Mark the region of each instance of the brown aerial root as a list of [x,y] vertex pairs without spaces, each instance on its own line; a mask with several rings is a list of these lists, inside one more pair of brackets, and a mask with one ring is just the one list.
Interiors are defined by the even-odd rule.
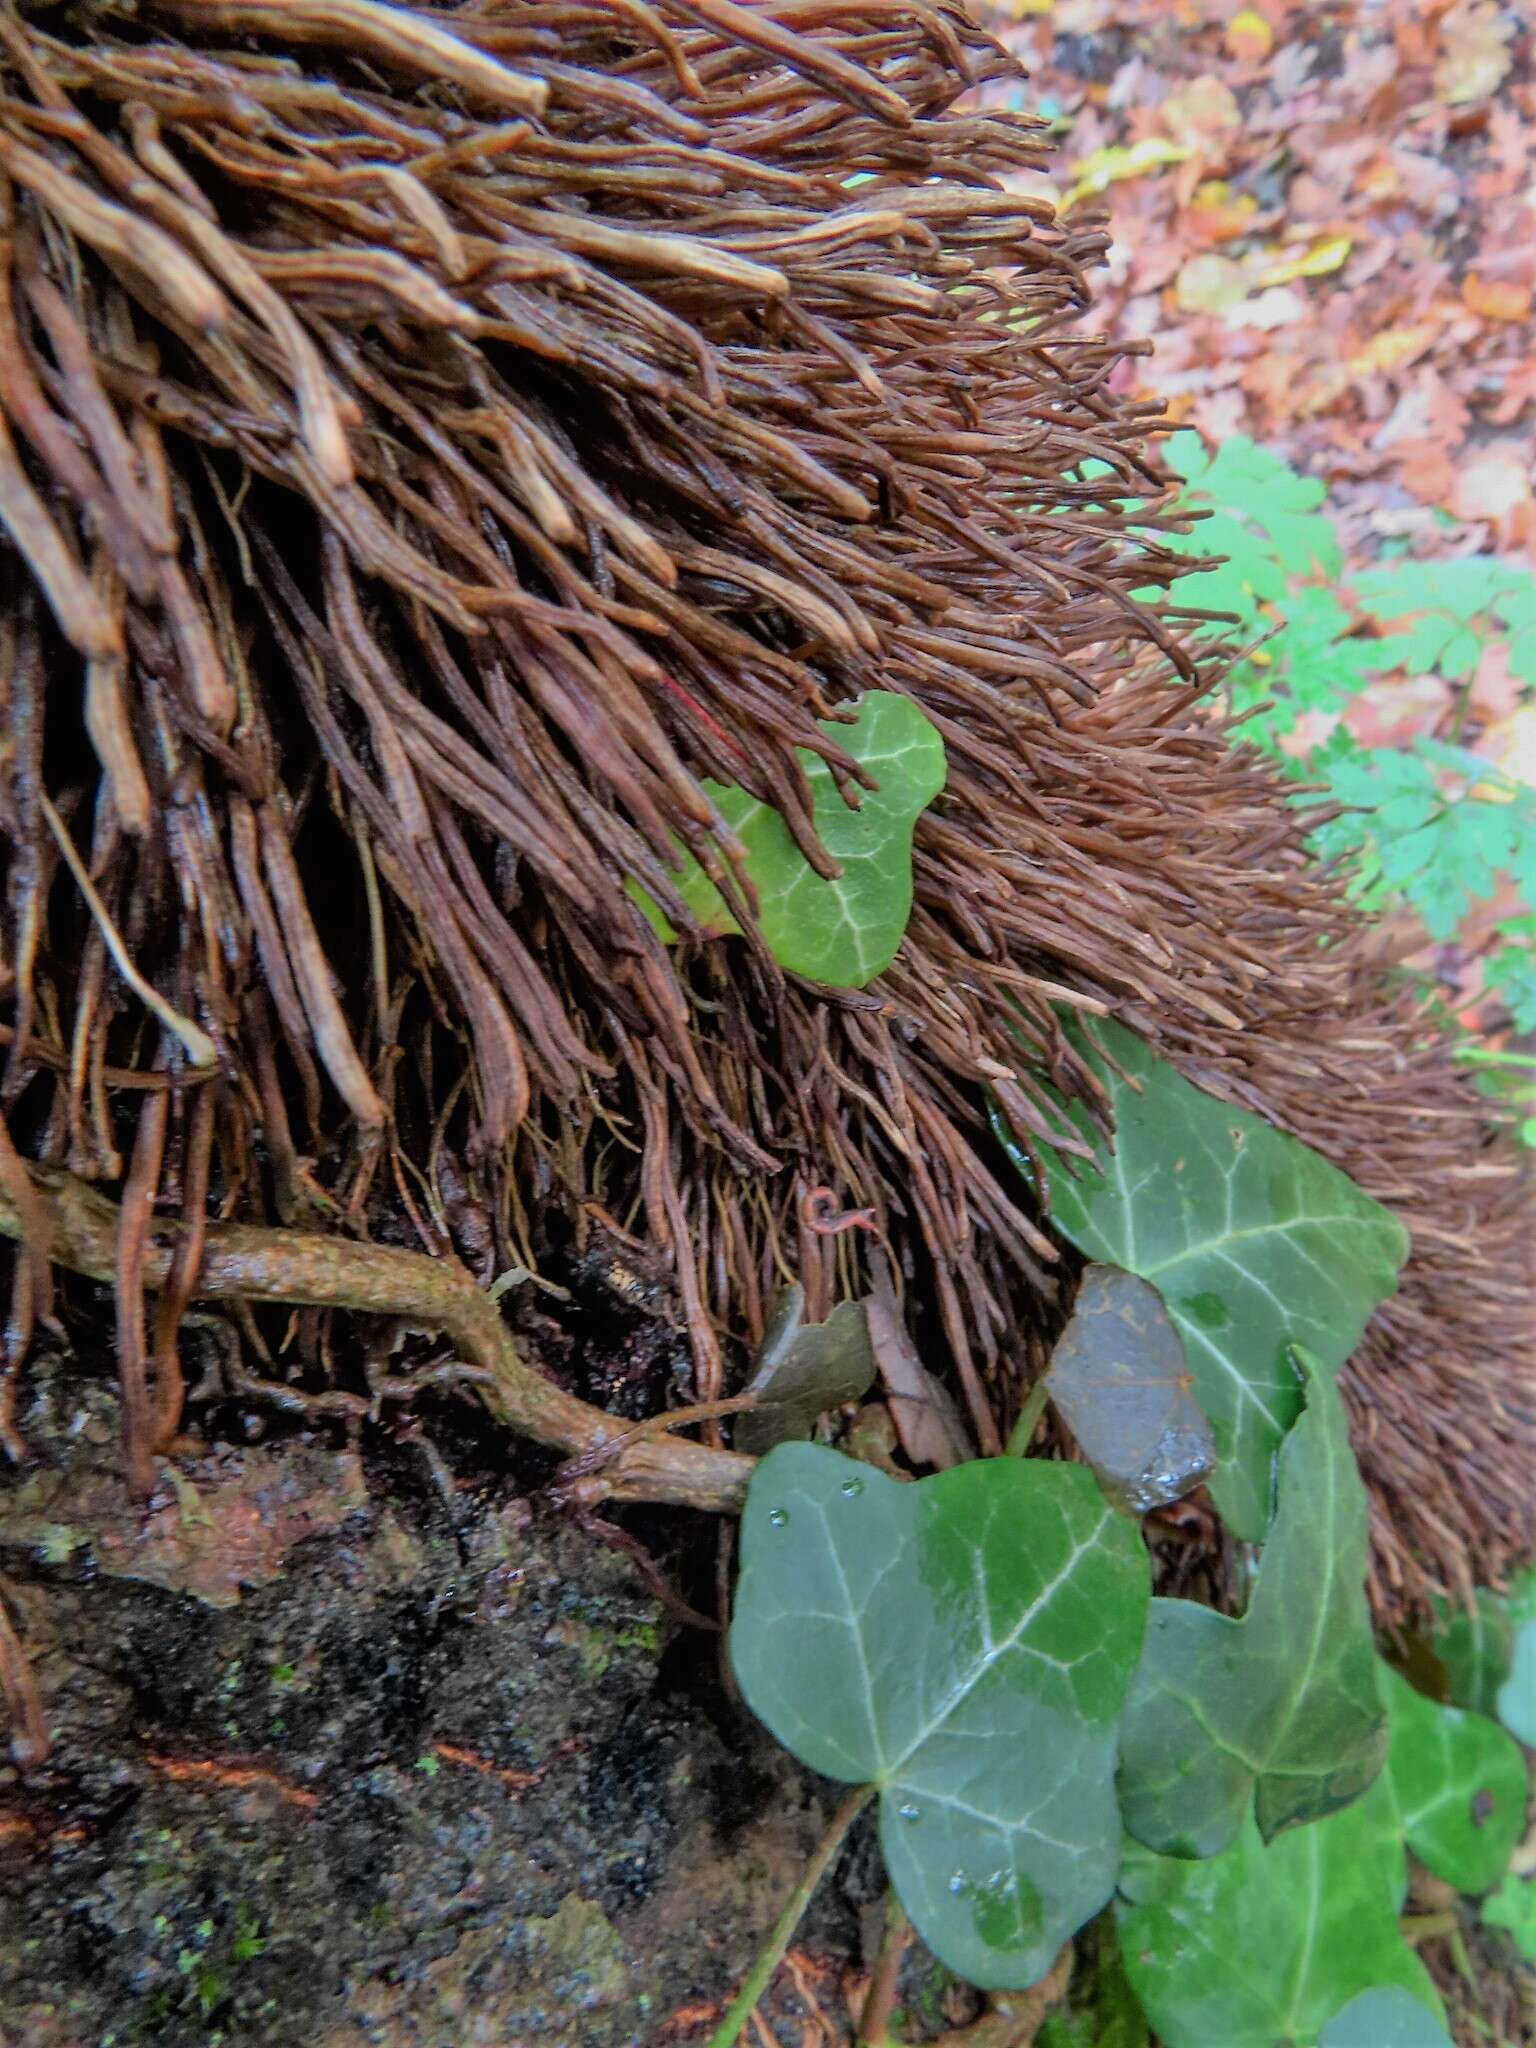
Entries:
[[[1292,790],[1208,708],[1226,657],[1188,633],[1148,405],[1122,398],[1126,352],[1083,323],[1103,229],[1022,192],[1049,159],[1042,125],[1002,104],[1018,74],[1006,52],[950,0],[823,0],[782,8],[702,0],[400,6],[369,0],[62,0],[0,10],[0,1087],[4,1201],[58,1215],[18,1253],[0,1369],[0,1454],[23,1458],[27,1349],[49,1309],[48,1235],[113,1284],[128,1461],[141,1489],[183,1417],[177,1325],[208,1289],[370,1312],[394,1299],[456,1343],[514,1424],[567,1452],[574,1498],[734,1499],[744,1466],[587,1410],[532,1372],[481,1291],[507,1271],[570,1281],[599,1241],[621,1245],[668,1299],[692,1351],[691,1385],[649,1384],[639,1405],[697,1407],[714,1433],[785,1281],[802,1285],[811,1321],[889,1274],[891,1319],[977,1450],[999,1447],[1060,1326],[1072,1266],[1004,1146],[1085,1150],[1061,1105],[1099,1100],[1063,1012],[1116,1016],[1199,1084],[1307,1140],[1403,1217],[1415,1251],[1343,1380],[1374,1511],[1373,1600],[1389,1622],[1507,1569],[1531,1546],[1536,1388],[1519,1168],[1414,990],[1391,976],[1335,877],[1310,864]],[[873,688],[911,697],[943,734],[948,780],[914,833],[914,914],[892,968],[856,994],[788,979],[757,936],[745,859],[707,784],[747,787],[824,873],[801,749],[860,779],[824,728]],[[334,1357],[325,1335],[283,1398],[352,1418],[428,1382]],[[706,943],[675,886],[680,841],[718,882],[747,936]],[[684,937],[663,945],[636,890]]]
[[[526,1437],[584,1462],[565,1492],[586,1507],[604,1498],[658,1502],[722,1512],[739,1508],[754,1460],[734,1453],[644,1433],[566,1393],[527,1364],[491,1300],[457,1263],[395,1249],[282,1229],[226,1224],[207,1227],[199,1269],[177,1282],[186,1300],[281,1304],[392,1317],[440,1334],[490,1377],[473,1382],[498,1420]],[[0,1182],[0,1234],[19,1240],[38,1230],[52,1262],[91,1280],[112,1283],[121,1277],[121,1249],[134,1224],[127,1201],[121,1209],[67,1171],[31,1168],[32,1201],[19,1201],[11,1186]],[[155,1223],[140,1231],[133,1279],[141,1289],[167,1290],[176,1271],[181,1226]],[[133,1476],[137,1491],[149,1492],[154,1476],[146,1451]],[[129,1455],[147,1441],[149,1413],[146,1405],[144,1436],[128,1435]]]

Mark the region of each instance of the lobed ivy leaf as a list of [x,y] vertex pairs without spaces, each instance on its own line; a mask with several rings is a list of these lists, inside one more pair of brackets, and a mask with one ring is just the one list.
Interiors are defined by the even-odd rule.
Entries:
[[1328,1375],[1306,1358],[1307,1406],[1281,1451],[1277,1513],[1245,1616],[1238,1621],[1192,1602],[1158,1599],[1151,1603],[1146,1643],[1122,1723],[1120,1790],[1125,1825],[1139,1841],[1165,1854],[1210,1858],[1232,1843],[1252,1804],[1261,1840],[1357,1800],[1380,1771],[1386,1749],[1386,1723],[1378,1695],[1371,1619],[1364,1589],[1368,1547],[1368,1507],[1351,1448],[1342,1400]]
[[1398,1804],[1407,1846],[1431,1872],[1468,1894],[1483,1894],[1500,1881],[1523,1831],[1528,1785],[1524,1760],[1516,1743],[1493,1720],[1427,1699],[1386,1663],[1378,1662],[1381,1696],[1391,1719],[1387,1769]]
[[880,1839],[891,1882],[923,1940],[954,1971],[984,1988],[1018,1988],[1044,1974],[1060,1945],[1111,1896],[1121,1848],[1113,1781],[1116,1728],[1145,1627],[1150,1567],[1135,1525],[1109,1507],[1084,1467],[1009,1458],[972,1462],[906,1485],[818,1445],[781,1444],[753,1472],[742,1522],[742,1564],[729,1646],[744,1699],[783,1745],[827,1777],[880,1787]]
[[1362,1992],[1329,2021],[1318,2037],[1318,2048],[1454,2048],[1448,2033],[1423,2001],[1400,1987],[1381,1987]]
[[1264,1844],[1253,1817],[1247,1817],[1236,1841],[1219,1856],[1200,1861],[1166,1858],[1131,1844],[1127,1849],[1118,1910],[1127,1974],[1165,2048],[1313,2048],[1326,2025],[1361,1992],[1396,1986],[1442,2017],[1437,1995],[1421,1961],[1400,1935],[1398,1921],[1407,1887],[1407,1870],[1393,1792],[1384,1774],[1365,1796],[1337,1813]]
[[[778,813],[742,788],[706,779],[701,785],[743,850],[746,871],[758,893],[758,928],[772,955],[787,969],[814,981],[841,987],[861,988],[891,965],[907,926],[912,906],[912,837],[917,817],[945,786],[945,748],[937,730],[916,702],[895,693],[872,691],[860,698],[853,722],[819,721],[820,728],[876,779],[876,788],[859,791],[856,808],[842,798],[825,760],[806,749],[797,750],[811,790],[813,822],[824,849],[842,866],[838,880],[824,879],[810,866]],[[699,862],[689,853],[676,876],[679,892],[703,930],[712,934],[740,933],[741,927]],[[652,899],[635,884],[630,891],[665,940],[676,936]]]
[[1047,1382],[1051,1399],[1109,1497],[1135,1515],[1180,1498],[1209,1474],[1216,1449],[1210,1427],[1196,1401],[1182,1343],[1155,1288],[1119,1267],[1091,1263],[1085,1270],[1073,1314],[1054,1349]]
[[[1122,1266],[1156,1285],[1183,1340],[1200,1404],[1213,1428],[1220,1464],[1210,1490],[1226,1522],[1239,1537],[1262,1542],[1270,1521],[1274,1457],[1300,1407],[1300,1390],[1287,1350],[1301,1344],[1330,1371],[1344,1363],[1377,1303],[1393,1292],[1409,1239],[1399,1221],[1309,1147],[1194,1087],[1124,1027],[1104,1021],[1094,1028],[1120,1072],[1113,1071],[1088,1038],[1089,1057],[1107,1086],[1115,1146],[1105,1171],[1069,1170],[1043,1145],[1053,1222],[1091,1258]],[[1068,1112],[1085,1138],[1096,1137],[1085,1108],[1079,1103]]]

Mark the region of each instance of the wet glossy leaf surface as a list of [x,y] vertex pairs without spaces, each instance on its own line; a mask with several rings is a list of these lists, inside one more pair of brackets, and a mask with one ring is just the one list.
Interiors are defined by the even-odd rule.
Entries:
[[817,1445],[784,1444],[754,1472],[742,1523],[742,1567],[730,1640],[732,1661],[746,1701],[780,1741],[811,1767],[845,1782],[879,1785],[881,1845],[893,1884],[921,1936],[950,1968],[983,1988],[1031,1984],[1048,1969],[1061,1943],[1109,1898],[1121,1852],[1113,1783],[1116,1726],[1145,1625],[1149,1570],[1137,1528],[1107,1505],[1089,1472],[1078,1466],[1012,1459],[981,1460],[905,1485]]
[[[1287,1345],[1301,1343],[1331,1371],[1349,1357],[1375,1305],[1394,1291],[1408,1241],[1403,1225],[1315,1152],[1256,1118],[1200,1092],[1123,1027],[1104,1021],[1094,1034],[1137,1085],[1133,1087],[1096,1060],[1109,1092],[1116,1146],[1104,1173],[1073,1173],[1046,1151],[1052,1219],[1089,1257],[1124,1267],[1156,1285],[1185,1344],[1200,1406],[1214,1429],[1220,1463],[1210,1489],[1223,1516],[1236,1535],[1261,1542],[1269,1522],[1273,1459],[1300,1406],[1299,1389],[1287,1361]],[[1071,1113],[1085,1138],[1094,1136],[1081,1107]]]
[[1387,1987],[1369,1990],[1358,1995],[1322,2029],[1317,2048],[1454,2048],[1448,2033],[1421,1999],[1400,1988]]
[[797,1284],[785,1289],[777,1302],[759,1353],[757,1369],[744,1391],[754,1395],[760,1406],[737,1417],[733,1434],[734,1447],[752,1456],[762,1456],[777,1443],[808,1437],[823,1411],[861,1397],[874,1379],[875,1367],[864,1303],[842,1301],[822,1324],[804,1323],[805,1291]]
[[1371,1619],[1364,1589],[1368,1536],[1366,1499],[1351,1450],[1343,1404],[1329,1376],[1307,1361],[1308,1403],[1281,1453],[1278,1510],[1245,1617],[1238,1621],[1189,1601],[1153,1600],[1143,1655],[1122,1728],[1120,1787],[1126,1826],[1137,1839],[1164,1853],[1210,1857],[1233,1840],[1252,1802],[1262,1837],[1334,1810],[1361,1793],[1381,1769],[1387,1730],[1378,1697]]
[[[888,692],[869,692],[861,699],[853,723],[820,721],[821,728],[876,779],[877,787],[857,792],[857,809],[843,799],[824,760],[807,750],[798,751],[812,794],[812,818],[823,847],[842,867],[840,879],[828,880],[813,871],[779,814],[739,787],[705,779],[701,785],[744,850],[746,868],[759,896],[759,930],[781,965],[812,980],[843,987],[862,987],[891,964],[906,928],[912,906],[912,835],[917,817],[945,786],[943,741],[925,713],[910,699]],[[741,930],[724,898],[691,855],[678,876],[679,891],[703,928],[720,935]],[[642,891],[642,903],[667,938],[671,932]]]
[[1407,1845],[1431,1872],[1467,1894],[1482,1894],[1500,1881],[1523,1831],[1528,1784],[1524,1760],[1516,1743],[1493,1720],[1424,1698],[1384,1662],[1378,1666],[1382,1695],[1391,1723],[1387,1770],[1398,1802]]
[[1422,1962],[1400,1936],[1398,1920],[1406,1890],[1406,1864],[1391,1787],[1383,1776],[1364,1797],[1343,1810],[1264,1844],[1251,1816],[1234,1843],[1219,1856],[1199,1862],[1165,1858],[1131,1844],[1121,1881],[1120,1927],[1127,1972],[1165,2048],[1275,2048],[1282,2043],[1311,2048],[1323,2027],[1362,1991],[1396,1986],[1439,2016],[1439,2001]]
[[1180,1497],[1208,1475],[1216,1456],[1212,1432],[1196,1401],[1182,1343],[1155,1288],[1117,1267],[1095,1264],[1085,1270],[1073,1315],[1055,1348],[1049,1372],[1050,1396],[1107,1493],[1137,1515]]

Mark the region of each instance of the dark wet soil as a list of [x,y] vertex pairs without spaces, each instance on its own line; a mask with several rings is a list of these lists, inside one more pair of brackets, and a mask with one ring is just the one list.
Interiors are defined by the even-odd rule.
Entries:
[[[729,1700],[718,1679],[717,1640],[672,1624],[631,1561],[475,1456],[444,1456],[428,1421],[361,1441],[298,1427],[260,1444],[178,1454],[147,1513],[131,1509],[121,1482],[111,1392],[61,1373],[44,1383],[27,1421],[38,1463],[0,1489],[0,1570],[11,1611],[42,1685],[54,1750],[40,1770],[0,1769],[0,2039],[7,2048],[118,2048],[118,2044],[461,2048],[633,2048],[704,2042],[818,1837],[837,1790],[801,1773]],[[847,2041],[848,1998],[878,1939],[881,1880],[871,1841],[857,1834],[799,1936],[767,2010],[776,2041]],[[713,1578],[715,1527],[635,1525],[692,1590]],[[968,2014],[920,1955],[908,1967],[914,2040]]]

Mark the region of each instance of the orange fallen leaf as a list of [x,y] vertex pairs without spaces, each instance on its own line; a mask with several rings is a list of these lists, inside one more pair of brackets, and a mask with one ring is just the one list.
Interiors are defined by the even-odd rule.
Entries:
[[1463,300],[1469,310],[1485,319],[1520,323],[1531,315],[1533,300],[1532,289],[1510,281],[1483,278],[1478,272],[1470,272],[1463,281],[1461,290]]
[[1240,62],[1256,62],[1267,56],[1273,47],[1274,33],[1270,23],[1252,8],[1244,8],[1229,23],[1224,34],[1224,44],[1228,54]]
[[1215,243],[1235,238],[1247,233],[1257,209],[1257,201],[1251,193],[1233,193],[1225,180],[1210,180],[1198,186],[1189,209],[1188,224],[1201,240]]

